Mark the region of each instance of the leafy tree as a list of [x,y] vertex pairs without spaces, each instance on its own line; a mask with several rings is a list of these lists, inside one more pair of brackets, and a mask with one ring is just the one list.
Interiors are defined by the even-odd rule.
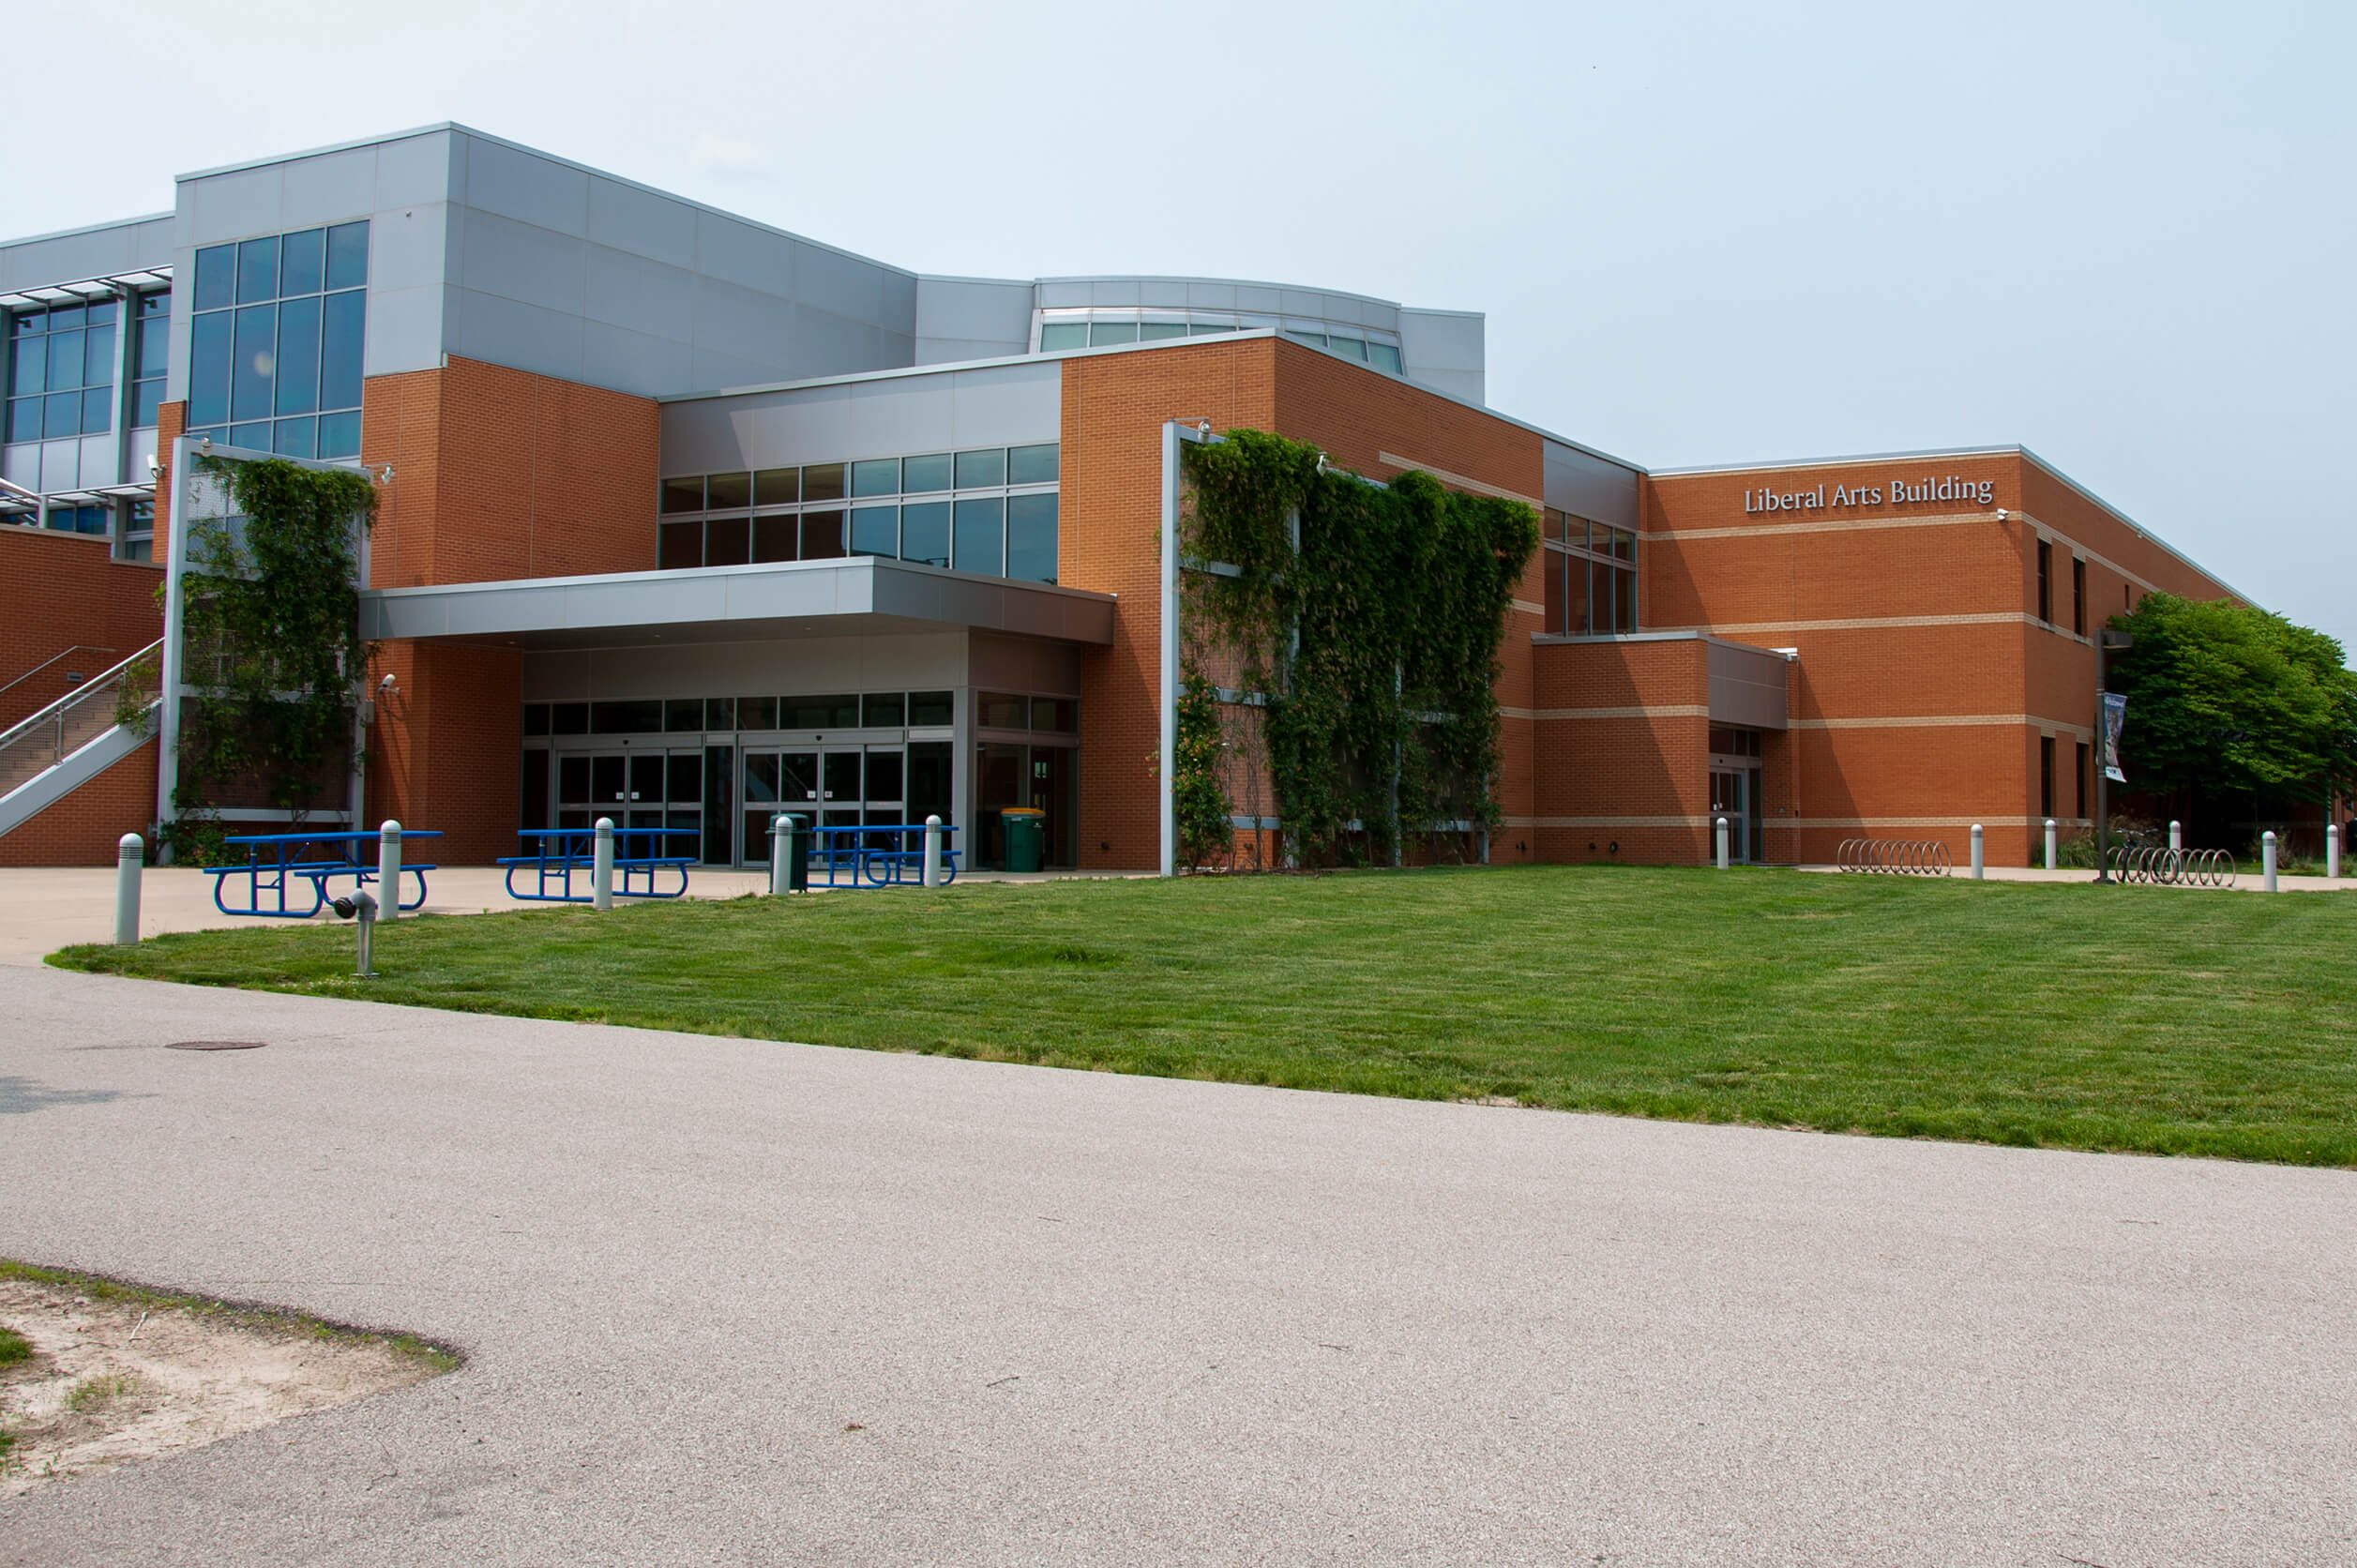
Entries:
[[2182,791],[2208,799],[2229,794],[2321,802],[2357,777],[2357,681],[2337,641],[2269,612],[2228,600],[2195,601],[2157,592],[2144,597],[2133,614],[2113,617],[2111,625],[2133,635],[2134,646],[2112,658],[2111,688],[2128,696],[2122,759],[2134,789],[2160,792]]

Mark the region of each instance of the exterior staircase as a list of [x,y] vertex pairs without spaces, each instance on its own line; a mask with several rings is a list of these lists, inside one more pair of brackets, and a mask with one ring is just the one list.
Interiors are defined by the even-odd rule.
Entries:
[[151,696],[133,723],[117,724],[121,697],[133,667],[143,661],[151,686],[162,647],[159,641],[0,733],[0,835],[7,834],[127,757],[152,737],[160,699]]

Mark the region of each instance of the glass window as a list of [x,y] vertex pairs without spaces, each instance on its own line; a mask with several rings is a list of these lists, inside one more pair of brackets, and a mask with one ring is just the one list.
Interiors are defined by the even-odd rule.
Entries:
[[746,730],[776,730],[778,726],[778,702],[775,697],[749,697],[737,700],[737,715],[738,728]]
[[1328,345],[1330,349],[1348,357],[1363,362],[1368,359],[1367,345],[1364,339],[1336,335],[1328,338]]
[[318,457],[324,460],[355,458],[360,452],[361,415],[357,410],[321,415],[318,424]]
[[[211,248],[199,251],[191,324],[189,405],[189,433],[215,430],[232,417],[240,424],[221,433],[230,443],[327,459],[355,458],[359,450],[364,359],[367,225],[366,221]],[[170,309],[168,292],[143,297],[139,312],[141,337],[133,346],[140,384],[131,390],[130,408],[134,421],[150,422],[160,401]],[[286,416],[276,430],[266,422],[273,415]]]
[[526,703],[523,708],[522,724],[522,734],[527,737],[544,737],[550,733],[550,709],[547,703]]
[[288,296],[313,294],[321,291],[325,274],[325,231],[314,229],[288,234],[281,239],[280,294]]
[[959,500],[955,507],[953,565],[957,570],[992,576],[1004,575],[1005,561],[1005,503],[997,498]]
[[661,525],[658,535],[658,569],[670,570],[699,566],[703,564],[702,546],[702,523],[694,521],[666,523]]
[[227,307],[234,302],[234,247],[224,245],[200,249],[197,253],[193,308],[198,310],[208,310]]
[[705,526],[704,565],[708,566],[739,565],[749,562],[750,539],[749,519],[743,517],[711,519]]
[[845,469],[842,463],[805,465],[802,471],[802,499],[807,502],[829,502],[844,499]]
[[899,507],[890,505],[859,507],[852,513],[851,554],[895,558],[899,550]]
[[851,465],[851,495],[855,498],[889,496],[898,493],[899,485],[899,464],[897,459],[861,460]]
[[1370,363],[1376,368],[1395,375],[1403,375],[1401,354],[1398,346],[1378,342],[1369,342],[1368,347]]
[[272,439],[270,424],[266,421],[234,425],[228,429],[227,442],[230,445],[257,450],[267,450]]
[[658,732],[662,726],[662,703],[654,700],[596,701],[590,704],[590,726],[592,733],[604,734]]
[[556,735],[581,735],[588,732],[588,704],[584,702],[558,702],[551,706],[551,732]]
[[189,418],[191,426],[215,426],[228,418],[229,367],[232,355],[230,312],[222,311],[197,315],[192,322]]
[[702,732],[704,727],[703,722],[703,711],[702,701],[696,699],[676,699],[667,701],[664,705],[664,728],[667,732]]
[[1231,333],[1242,329],[1232,323],[1216,323],[1197,322],[1190,324],[1190,336],[1201,336]]
[[754,519],[753,561],[760,563],[788,562],[797,559],[800,520],[795,514],[759,515]]
[[281,415],[310,413],[315,409],[319,384],[321,302],[314,296],[287,301],[280,309],[280,341],[276,369],[276,411]]
[[1089,327],[1085,322],[1057,322],[1042,324],[1040,348],[1042,353],[1084,348],[1088,345]]
[[11,401],[8,407],[7,434],[6,439],[10,442],[37,441],[41,439],[42,401],[37,397],[19,399]]
[[957,453],[955,462],[956,486],[959,490],[1000,486],[1005,484],[1005,448],[993,448]]
[[1139,341],[1158,341],[1187,337],[1187,328],[1185,323],[1163,323],[1148,322],[1140,324],[1138,336]]
[[365,294],[356,291],[325,295],[323,330],[322,382],[318,406],[323,410],[360,407],[362,394]]
[[859,722],[859,699],[853,694],[788,698],[781,700],[779,728],[787,730],[819,731],[828,729],[858,728]]
[[1058,560],[1058,496],[1054,493],[1034,493],[1009,496],[1006,505],[1006,548],[1005,573],[1009,578],[1049,583],[1056,582]]
[[1328,342],[1324,334],[1287,329],[1285,336],[1304,343],[1325,348]]
[[45,438],[71,437],[80,433],[81,398],[78,392],[48,395],[43,403],[42,433]]
[[950,565],[951,505],[945,501],[905,505],[900,510],[900,560],[944,567]]
[[1021,730],[1029,727],[1028,699],[1020,696],[985,692],[977,695],[975,723],[978,728]]
[[170,290],[157,290],[140,295],[133,322],[135,336],[130,355],[134,377],[131,422],[135,428],[148,428],[157,425],[168,366],[170,313]]
[[723,697],[707,699],[705,702],[705,729],[713,731],[725,731],[736,728],[735,699]]
[[712,509],[748,507],[751,504],[751,476],[748,472],[709,475],[706,478],[706,505]]
[[336,226],[327,231],[325,285],[330,290],[363,287],[368,279],[369,223],[363,220]]
[[1077,701],[1070,699],[1033,698],[1031,701],[1031,729],[1036,732],[1078,733]]
[[18,398],[9,405],[7,435],[8,440],[34,440],[108,431],[115,419],[114,379],[116,306],[110,301],[89,306],[21,312],[11,317],[8,390]]
[[862,700],[862,726],[868,728],[900,728],[906,723],[907,705],[904,692],[867,694]]
[[236,303],[244,305],[271,301],[278,296],[279,241],[275,236],[244,241],[238,246]]
[[755,504],[763,506],[793,504],[800,499],[799,472],[797,468],[760,470],[754,476]]
[[903,493],[921,493],[948,490],[952,484],[952,459],[948,453],[910,457],[903,461]]
[[1138,340],[1138,325],[1134,323],[1096,322],[1089,325],[1089,339],[1091,347],[1127,344]]
[[1056,483],[1059,479],[1060,445],[1056,442],[1014,447],[1009,450],[1009,483],[1017,485]]
[[310,416],[279,419],[275,424],[272,449],[277,455],[308,459],[315,456],[316,420]]
[[908,725],[914,728],[932,728],[948,727],[954,723],[953,693],[948,691],[916,691],[908,694]]
[[701,475],[669,478],[662,480],[659,510],[665,514],[702,511],[704,504],[704,481]]
[[800,559],[807,561],[839,558],[844,555],[844,531],[845,514],[838,509],[805,512],[802,516],[801,549]]

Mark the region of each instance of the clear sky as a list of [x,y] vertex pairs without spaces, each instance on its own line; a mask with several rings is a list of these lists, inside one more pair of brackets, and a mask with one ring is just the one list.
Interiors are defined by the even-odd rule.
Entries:
[[169,207],[174,173],[449,118],[916,270],[994,277],[1157,271],[1269,279],[1487,312],[1489,401],[1515,415],[1652,467],[2018,441],[2259,601],[2357,647],[2357,99],[2344,74],[2357,52],[2357,4],[2334,4],[1616,5],[1149,5],[478,3],[162,5],[132,0],[61,53],[58,35],[10,76],[15,146],[0,193],[0,234],[38,233]]

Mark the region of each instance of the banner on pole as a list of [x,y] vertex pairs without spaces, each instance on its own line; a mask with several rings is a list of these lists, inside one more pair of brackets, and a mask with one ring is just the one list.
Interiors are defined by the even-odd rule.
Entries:
[[2123,694],[2108,692],[2103,696],[2103,726],[2102,755],[2105,776],[2112,782],[2124,784],[2126,779],[2120,766],[2119,750],[2124,717],[2125,698]]

